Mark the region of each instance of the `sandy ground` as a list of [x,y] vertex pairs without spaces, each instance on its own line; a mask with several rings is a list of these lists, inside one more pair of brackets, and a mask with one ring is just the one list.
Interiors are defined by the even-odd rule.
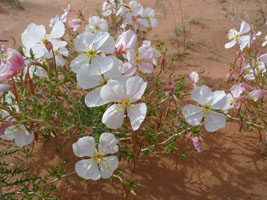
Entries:
[[[137,162],[137,167],[134,173],[126,173],[137,180],[146,187],[136,189],[137,196],[132,199],[163,200],[191,200],[222,199],[267,200],[267,165],[260,153],[261,149],[257,133],[240,133],[238,124],[229,123],[227,127],[214,134],[207,133],[205,137],[205,151],[199,155],[190,144],[185,147],[189,155],[187,161],[178,161],[177,166],[175,160],[171,158],[159,158],[155,157],[143,158]],[[225,50],[224,45],[227,41],[226,35],[229,29],[233,27],[239,29],[240,20],[245,20],[250,23],[254,22],[258,13],[258,6],[262,6],[263,10],[267,11],[267,0],[182,0],[183,13],[199,22],[194,24],[187,24],[188,30],[187,39],[191,44],[187,53],[174,64],[175,76],[193,71],[199,72],[207,85],[217,89],[227,89],[225,76],[229,68],[229,63],[234,59],[234,49]],[[103,1],[83,0],[22,0],[23,10],[12,8],[5,4],[0,4],[0,39],[9,39],[9,46],[16,46],[20,44],[20,35],[28,24],[32,22],[48,26],[50,18],[61,13],[64,7],[70,2],[73,10],[82,9],[84,16],[88,17],[96,14],[94,10],[101,7]],[[81,200],[92,199],[120,199],[120,186],[116,183],[111,185],[104,181],[97,184],[91,181],[81,182],[77,176],[73,175],[68,182],[62,181],[58,184],[62,198],[68,200],[77,199]],[[181,13],[179,9],[178,1],[170,0],[165,5],[166,13],[165,17],[163,7],[156,6],[156,0],[139,0],[145,6],[154,8],[159,18],[159,26],[148,37],[152,40],[159,38],[166,41],[171,53],[177,53],[177,47],[170,42],[175,25],[181,27]],[[53,150],[54,141],[38,151],[36,161],[44,170],[54,165],[60,156],[74,161],[69,164],[73,167],[75,162],[72,152],[68,152],[71,148],[63,149],[63,156],[55,155]],[[76,14],[72,13],[67,19],[74,18]],[[40,173],[36,169],[34,173]]]

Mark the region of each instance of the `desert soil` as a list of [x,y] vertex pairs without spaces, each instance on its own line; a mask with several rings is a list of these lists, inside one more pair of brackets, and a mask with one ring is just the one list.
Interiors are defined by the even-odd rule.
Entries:
[[[205,151],[201,153],[196,152],[190,142],[184,147],[189,156],[185,161],[178,161],[177,166],[175,159],[168,157],[160,158],[151,156],[142,158],[138,162],[135,172],[126,171],[128,176],[136,179],[146,187],[136,189],[137,196],[131,199],[154,200],[193,200],[220,199],[225,200],[229,199],[260,200],[267,200],[267,164],[260,152],[262,148],[258,139],[258,134],[254,132],[239,132],[239,124],[228,123],[227,127],[213,134],[205,132]],[[229,29],[234,27],[238,30],[241,19],[253,24],[257,18],[259,5],[267,15],[267,0],[182,0],[183,15],[187,15],[186,19],[194,19],[194,23],[187,23],[187,43],[189,48],[174,65],[175,77],[195,71],[199,72],[206,84],[215,89],[227,89],[226,78],[230,63],[234,57],[234,49],[226,50],[223,45],[227,42],[226,35]],[[50,18],[61,13],[69,1],[73,10],[81,9],[85,17],[96,15],[95,9],[100,8],[103,1],[97,0],[22,0],[23,9],[13,8],[4,3],[0,3],[0,39],[9,39],[8,47],[17,47],[20,43],[20,36],[29,23],[43,24],[48,27]],[[95,182],[91,181],[80,181],[76,175],[72,175],[68,181],[62,180],[58,185],[62,199],[70,200],[75,199],[81,200],[92,199],[120,199],[120,184],[110,184],[106,181]],[[139,0],[144,6],[154,8],[159,19],[159,26],[147,38],[154,41],[159,38],[165,41],[171,53],[177,54],[177,48],[170,40],[174,35],[174,27],[182,24],[178,0],[165,1],[165,7],[156,6],[157,0]],[[63,155],[55,154],[53,148],[57,140],[39,148],[36,154],[35,162],[44,170],[53,166],[59,158],[68,158],[72,160],[70,164],[72,172],[75,161],[71,148],[63,148]],[[67,19],[76,18],[75,13],[71,13]],[[34,173],[39,173],[40,167]]]

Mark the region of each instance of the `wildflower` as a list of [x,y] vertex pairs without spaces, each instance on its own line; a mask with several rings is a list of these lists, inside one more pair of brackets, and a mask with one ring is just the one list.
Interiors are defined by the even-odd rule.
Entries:
[[108,30],[108,25],[106,20],[98,17],[99,16],[93,16],[89,18],[89,23],[86,27],[86,31],[94,33],[103,32],[107,32]]
[[67,9],[64,9],[64,13],[59,17],[57,14],[55,18],[51,18],[49,26],[51,28],[58,22],[62,22],[62,23],[66,22],[68,13],[70,12],[70,5],[69,3]]
[[21,72],[24,67],[25,67],[24,62],[24,60],[20,53],[17,50],[9,48],[4,52],[3,53],[0,66],[0,82],[3,82],[11,78]]
[[191,72],[189,76],[192,81],[194,85],[198,83],[199,79],[199,77],[198,73],[194,72]]
[[191,93],[191,98],[199,103],[202,107],[189,104],[191,105],[186,105],[183,110],[182,112],[184,116],[187,123],[193,126],[199,126],[204,116],[204,125],[206,130],[210,132],[214,132],[221,128],[225,127],[226,123],[226,119],[225,115],[217,112],[214,110],[219,110],[226,111],[231,108],[230,107],[230,103],[224,91],[217,91],[213,92],[206,86],[204,85],[199,87],[195,87]]
[[82,68],[78,73],[77,76],[77,81],[79,85],[82,89],[89,89],[94,88],[94,90],[93,90],[88,93],[87,94],[85,98],[85,102],[88,107],[95,107],[103,105],[109,102],[102,98],[101,97],[100,93],[103,86],[107,84],[108,80],[117,80],[121,82],[125,82],[126,78],[126,77],[122,76],[119,70],[119,66],[123,63],[115,57],[111,57],[113,60],[114,65],[113,66],[110,71],[103,73],[105,74],[97,75],[91,75],[87,73],[87,69]]
[[106,54],[110,54],[114,52],[115,48],[115,42],[113,38],[107,32],[103,33],[96,34],[85,32],[77,37],[75,41],[75,46],[76,50],[80,51],[81,53],[72,61],[70,65],[73,72],[78,73],[81,67],[85,67],[91,75],[98,75],[102,73],[104,73],[108,71],[112,68],[113,64],[113,62],[112,58],[104,55]]
[[77,142],[72,145],[74,154],[78,157],[90,157],[90,159],[84,159],[76,162],[75,166],[75,170],[79,176],[85,179],[97,180],[101,178],[101,177],[105,179],[110,177],[118,166],[119,161],[116,156],[108,156],[109,154],[113,154],[118,152],[118,141],[113,134],[109,133],[102,133],[99,139],[98,151],[96,150],[95,145],[95,140],[92,136],[87,136],[80,138]]
[[134,49],[135,43],[136,45],[137,37],[136,35],[131,29],[127,31],[122,33],[118,38],[116,42],[115,47],[117,48],[116,52],[121,55],[125,55],[129,50]]
[[149,28],[149,27],[154,28],[158,25],[158,21],[155,17],[155,13],[153,9],[149,8],[147,8],[141,13],[141,17],[142,18],[138,19],[139,23],[143,25],[144,27]]
[[[66,47],[62,47],[56,50],[54,50],[56,64],[57,68],[58,66],[62,66],[62,67],[66,64],[66,60],[65,62],[64,57],[68,57],[69,53],[67,48]],[[45,54],[45,58],[46,58],[50,59],[54,57],[53,56],[52,52],[47,53]]]
[[234,29],[232,29],[228,32],[228,36],[227,34],[229,40],[233,40],[225,45],[226,50],[227,49],[232,47],[237,43],[239,43],[240,47],[241,52],[247,45],[249,45],[250,41],[250,35],[246,35],[244,34],[248,34],[250,30],[250,27],[246,22],[242,21],[241,24],[240,30],[239,32]]
[[51,32],[50,34],[46,34],[45,26],[41,25],[37,25],[32,23],[27,26],[26,30],[22,33],[21,38],[23,44],[26,48],[26,54],[29,58],[30,54],[30,50],[31,48],[35,56],[35,58],[40,58],[44,56],[48,51],[46,47],[46,44],[50,42],[55,50],[56,50],[62,47],[66,46],[67,43],[65,41],[57,40],[60,38],[64,35],[65,31],[65,27],[63,23],[61,22],[57,22],[53,27]]
[[263,98],[266,94],[267,93],[266,90],[253,90],[253,91],[249,93],[249,96],[256,102],[257,102],[259,98]]
[[119,81],[113,80],[109,80],[107,84],[102,88],[100,94],[102,98],[109,102],[117,102],[109,107],[105,112],[102,118],[102,122],[109,128],[116,129],[122,126],[124,119],[124,114],[127,109],[127,114],[130,119],[131,125],[134,131],[138,129],[145,118],[146,114],[147,108],[145,103],[133,104],[141,98],[145,90],[147,83],[143,81],[143,79],[139,77],[131,77],[127,79],[126,83],[122,85]]
[[248,80],[254,80],[255,78],[255,74],[257,77],[257,74],[261,73],[262,75],[263,76],[266,71],[266,67],[265,66],[267,63],[267,54],[264,54],[258,57],[254,67],[252,70],[251,67],[249,64],[244,65],[245,70],[246,69],[250,69],[248,73],[245,74],[244,78],[246,78]]

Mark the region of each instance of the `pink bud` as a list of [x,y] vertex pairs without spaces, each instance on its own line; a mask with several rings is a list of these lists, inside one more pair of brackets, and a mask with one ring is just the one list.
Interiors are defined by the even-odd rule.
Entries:
[[199,153],[200,153],[203,151],[202,142],[203,144],[203,139],[201,139],[198,137],[193,137],[192,140],[194,146]]
[[266,94],[266,91],[264,90],[255,90],[251,92],[250,91],[249,95],[252,99],[253,97],[253,99],[255,102],[258,101],[259,98],[263,98]]
[[1,82],[5,81],[11,78],[21,72],[21,70],[25,67],[24,62],[24,60],[20,53],[17,50],[8,48],[7,50],[7,54],[3,56],[7,58],[6,59],[4,63],[3,61],[0,66],[0,82]]
[[80,19],[71,19],[73,20],[69,21],[69,28],[70,28],[74,31],[76,32],[82,23]]
[[252,90],[251,89],[250,86],[244,83],[240,83],[241,89],[242,87],[243,92],[248,91]]

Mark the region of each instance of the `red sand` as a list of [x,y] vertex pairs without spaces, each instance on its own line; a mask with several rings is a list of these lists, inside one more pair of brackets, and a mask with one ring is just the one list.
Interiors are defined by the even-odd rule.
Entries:
[[[260,152],[261,147],[256,133],[240,133],[238,124],[229,123],[226,127],[215,134],[205,133],[205,152],[198,154],[190,143],[185,148],[189,156],[186,161],[178,161],[177,167],[175,160],[170,158],[145,157],[137,161],[137,167],[134,173],[127,171],[127,176],[136,179],[146,187],[136,189],[137,196],[131,199],[164,200],[193,200],[220,199],[225,200],[230,199],[267,200],[267,166]],[[207,85],[217,89],[227,89],[225,78],[230,63],[234,57],[234,49],[226,50],[223,45],[227,42],[226,34],[231,27],[239,28],[240,20],[244,20],[250,23],[254,22],[257,12],[257,6],[261,5],[263,10],[267,10],[267,0],[182,0],[183,12],[193,18],[199,18],[199,24],[191,24],[187,39],[193,41],[186,58],[182,58],[175,63],[175,75],[187,74],[193,71],[199,72]],[[7,4],[0,4],[0,38],[10,40],[9,45],[17,46],[20,42],[20,35],[28,24],[32,22],[48,26],[50,18],[61,13],[67,2],[71,2],[72,10],[82,9],[85,17],[96,15],[95,8],[100,8],[103,1],[83,0],[24,0],[22,4],[25,10],[11,9]],[[111,185],[106,181],[95,182],[91,181],[80,181],[76,175],[72,175],[69,182],[63,180],[58,183],[62,198],[67,200],[74,199],[84,200],[91,199],[120,199],[120,185],[116,183]],[[170,34],[173,34],[174,24],[181,26],[181,16],[178,1],[170,0],[171,7],[166,3],[167,13],[165,20],[161,9],[155,7],[156,0],[140,1],[146,7],[151,7],[155,9],[160,19],[158,27],[150,34],[149,39],[154,40],[155,36],[167,41]],[[72,160],[69,166],[74,166],[75,161],[71,148],[63,149],[63,156],[55,155],[53,148],[56,142],[51,142],[46,146],[40,149],[35,160],[41,168],[41,172],[36,168],[35,173],[42,173],[48,168],[54,166],[58,158],[68,158]],[[168,47],[174,52],[176,47],[167,42]],[[74,13],[68,16],[68,20],[75,17]],[[237,15],[231,15],[231,10],[235,10]],[[173,8],[173,17],[171,8]]]

